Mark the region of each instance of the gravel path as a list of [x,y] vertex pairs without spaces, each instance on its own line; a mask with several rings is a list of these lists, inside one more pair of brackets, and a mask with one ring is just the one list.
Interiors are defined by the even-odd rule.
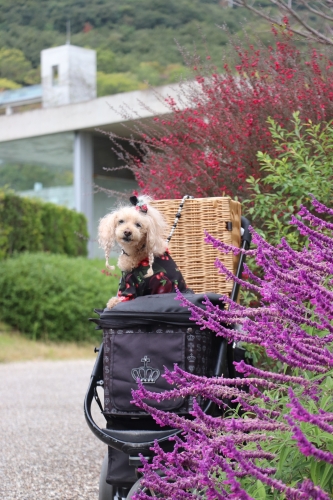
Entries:
[[[63,500],[97,500],[99,476],[102,460],[107,447],[93,436],[86,423],[83,412],[83,403],[94,361],[93,360],[13,363],[0,366],[0,500],[46,500],[50,499]],[[99,425],[103,425],[103,418],[96,409],[94,416]]]

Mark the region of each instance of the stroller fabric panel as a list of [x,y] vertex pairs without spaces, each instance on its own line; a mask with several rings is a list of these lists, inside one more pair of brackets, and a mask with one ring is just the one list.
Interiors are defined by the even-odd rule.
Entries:
[[[149,391],[158,392],[174,388],[163,377],[164,367],[173,370],[175,364],[194,375],[210,376],[212,361],[212,341],[214,334],[209,330],[201,330],[190,318],[190,312],[176,299],[176,294],[169,294],[140,297],[132,301],[119,304],[113,309],[100,312],[100,318],[97,322],[104,332],[104,356],[103,360],[104,382],[104,415],[145,415],[147,414],[131,403],[132,397],[131,390],[138,388],[138,379]],[[165,411],[173,411],[184,414],[192,410],[192,397],[159,402],[146,400],[150,405]],[[202,302],[205,295],[187,294],[186,296],[192,303],[204,309]],[[221,296],[214,294],[207,294],[213,303],[223,308],[224,304],[220,301]],[[203,400],[197,402],[204,404]]]

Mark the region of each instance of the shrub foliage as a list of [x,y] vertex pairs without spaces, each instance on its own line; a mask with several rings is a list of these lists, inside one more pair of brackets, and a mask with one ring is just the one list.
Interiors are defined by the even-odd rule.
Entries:
[[0,260],[11,256],[16,252],[32,252],[45,251],[73,256],[87,256],[87,225],[85,216],[72,210],[49,203],[45,203],[27,198],[23,198],[10,192],[0,191]]
[[293,130],[289,131],[285,128],[281,128],[274,120],[269,119],[269,129],[274,143],[275,157],[263,152],[257,153],[263,175],[261,179],[253,177],[247,179],[250,189],[250,196],[246,203],[246,211],[255,227],[260,227],[264,233],[266,239],[272,244],[278,244],[283,236],[294,248],[301,249],[305,239],[300,237],[294,225],[289,224],[290,217],[298,212],[301,204],[310,207],[311,203],[310,193],[328,206],[331,202],[333,192],[332,188],[333,174],[332,169],[333,147],[333,122],[315,124],[308,122],[302,124],[297,111],[293,116]]
[[3,261],[0,268],[0,316],[1,320],[24,333],[31,338],[35,339],[71,341],[82,341],[101,337],[96,332],[93,325],[88,323],[88,318],[93,316],[93,308],[104,308],[107,301],[111,296],[116,294],[119,278],[101,273],[103,266],[102,261],[95,261],[80,257],[76,258],[60,255],[52,255],[43,253],[31,254],[25,253]]

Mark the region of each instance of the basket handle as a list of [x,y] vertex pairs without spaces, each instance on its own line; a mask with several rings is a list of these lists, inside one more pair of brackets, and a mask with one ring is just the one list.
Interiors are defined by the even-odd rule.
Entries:
[[181,216],[181,212],[183,208],[184,204],[187,199],[194,199],[194,196],[189,195],[185,195],[182,199],[182,200],[179,206],[178,211],[176,214],[174,222],[169,235],[166,241],[169,243],[177,226],[179,219]]

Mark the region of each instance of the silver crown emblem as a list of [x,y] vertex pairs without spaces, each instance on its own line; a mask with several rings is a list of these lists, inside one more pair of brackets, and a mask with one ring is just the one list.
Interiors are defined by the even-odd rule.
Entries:
[[142,363],[143,361],[143,366],[137,367],[139,368],[134,368],[131,370],[131,374],[136,383],[138,379],[144,384],[152,384],[156,382],[160,375],[160,371],[156,368],[155,368],[148,366],[149,361],[150,363],[150,359],[146,354],[141,360]]
[[187,358],[189,362],[194,362],[196,358],[193,354],[190,354]]
[[193,341],[195,338],[195,336],[191,334],[192,335],[188,335],[187,338],[189,341]]

